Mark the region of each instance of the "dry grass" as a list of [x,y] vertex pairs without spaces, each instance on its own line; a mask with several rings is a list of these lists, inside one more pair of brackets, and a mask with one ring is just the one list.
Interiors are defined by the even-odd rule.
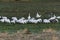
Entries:
[[55,32],[57,31],[55,30],[54,30],[51,28],[47,29],[43,29],[43,32],[52,32],[50,33]]
[[[0,40],[59,40],[60,39],[60,35],[59,37],[60,34],[57,34],[56,35],[56,31],[52,29],[44,29],[41,33],[35,34],[35,33],[30,33],[30,32],[30,30],[29,32],[27,28],[26,28],[22,31],[17,31],[16,33],[10,34],[8,32],[0,33]],[[29,33],[31,34],[28,34],[26,33]]]

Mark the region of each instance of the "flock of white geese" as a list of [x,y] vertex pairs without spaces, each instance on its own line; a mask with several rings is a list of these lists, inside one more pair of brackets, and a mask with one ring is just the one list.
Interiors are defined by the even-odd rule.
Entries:
[[[21,24],[25,24],[25,23],[35,23],[36,25],[37,23],[52,23],[52,22],[57,22],[58,24],[59,20],[58,19],[60,19],[60,16],[55,16],[55,14],[51,17],[49,19],[41,19],[41,17],[42,15],[39,15],[39,13],[37,11],[36,18],[33,17],[31,17],[30,12],[26,20],[24,17],[22,17],[18,19],[17,17],[13,17],[10,19],[5,16],[0,16],[0,22],[3,22],[3,23],[14,23],[15,24],[15,23],[21,23]],[[37,18],[37,19],[36,19]]]

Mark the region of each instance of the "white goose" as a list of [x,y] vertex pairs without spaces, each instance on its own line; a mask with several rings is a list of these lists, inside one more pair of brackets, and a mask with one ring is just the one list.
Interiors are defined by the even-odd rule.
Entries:
[[55,17],[58,19],[60,19],[60,16]]
[[13,20],[17,20],[17,17],[12,17]]
[[28,22],[28,20],[27,20],[23,17],[21,18],[15,22],[20,23],[24,24]]
[[28,20],[21,20],[17,23],[21,23],[24,24],[28,22]]
[[50,23],[50,20],[46,19],[45,20],[44,18],[43,23]]
[[35,23],[35,24],[39,22],[41,20],[36,20],[35,18],[31,18],[29,21],[29,23]]
[[55,13],[54,16],[48,19],[51,20],[56,19]]
[[3,22],[4,24],[4,19],[0,19],[0,22]]
[[55,14],[54,15],[54,16],[49,19],[49,20],[53,22],[54,21],[59,22],[58,18],[57,20],[56,18],[57,18]]
[[4,22],[8,23],[12,23],[10,21],[10,19],[4,19]]
[[15,24],[17,22],[14,20],[10,20],[12,21],[10,22]]
[[42,19],[37,19],[40,24],[42,21]]
[[37,11],[36,18],[40,18],[42,16],[38,14],[39,13]]
[[0,19],[1,23],[2,22],[10,23],[10,19],[6,18],[1,18],[3,19]]
[[11,23],[14,23],[15,24],[18,19],[16,18],[18,17],[12,17],[11,20],[12,18]]
[[55,19],[57,22],[58,24],[59,20],[57,19]]
[[31,18],[30,14],[29,12],[28,20],[32,19]]

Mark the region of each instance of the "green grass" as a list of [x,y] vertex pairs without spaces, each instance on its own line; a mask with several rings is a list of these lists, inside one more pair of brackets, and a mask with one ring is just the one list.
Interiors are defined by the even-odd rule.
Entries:
[[36,24],[10,24],[4,23],[0,23],[0,30],[1,32],[5,31],[12,32],[16,32],[17,30],[21,30],[25,28],[27,28],[32,32],[39,32],[43,30],[43,29],[52,28],[56,30],[60,30],[60,23],[56,23],[46,24],[42,23]]
[[[27,17],[29,12],[30,12],[32,17],[35,17],[37,11],[40,12],[38,13],[43,15],[41,16],[46,16],[47,13],[46,12],[52,11],[50,12],[55,12],[56,15],[60,15],[60,10],[59,12],[60,8],[60,3],[58,2],[46,3],[38,3],[40,2],[36,3],[32,2],[34,3],[0,3],[0,15],[2,15],[10,17],[15,16],[20,17],[25,16],[23,17]],[[49,14],[49,13],[48,12],[48,14]]]
[[[42,18],[47,18],[49,16],[47,15],[51,13],[48,12],[53,12],[57,15],[60,15],[60,3],[58,2],[51,2],[45,3],[41,2],[43,3],[39,2],[33,2],[29,3],[0,3],[0,14],[1,16],[5,16],[10,17],[15,16],[19,18],[24,16],[25,17],[27,18],[29,12],[30,12],[32,17],[35,17],[36,15],[37,10],[39,13],[40,14],[42,15]],[[60,23],[58,23],[52,24],[54,23],[48,24],[42,24],[44,23],[36,24],[9,24],[5,23],[7,24],[3,23],[0,23],[0,31],[7,31],[12,32],[22,29],[27,28],[32,32],[37,32],[42,30],[43,29],[48,28],[52,28],[58,30],[60,30]]]

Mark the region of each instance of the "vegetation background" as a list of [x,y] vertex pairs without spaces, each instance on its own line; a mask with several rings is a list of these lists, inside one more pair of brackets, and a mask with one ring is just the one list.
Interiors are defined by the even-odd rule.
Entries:
[[[50,13],[53,12],[55,14],[57,15],[55,16],[59,16],[60,14],[60,0],[25,0],[27,1],[23,0],[24,1],[20,0],[12,0],[14,1],[8,0],[0,0],[0,16],[7,16],[9,18],[13,17],[11,16],[16,16],[18,18],[23,17],[27,18],[27,17],[30,12],[31,16],[31,17],[35,17],[37,12],[40,12],[38,13],[42,15],[41,19],[42,17],[42,19],[45,18],[49,18]],[[1,23],[0,21],[0,31],[5,32],[3,31],[14,32],[21,29],[27,28],[32,32],[38,32],[42,30],[43,29],[48,28],[52,28],[58,30],[60,30],[60,23],[56,23],[46,24],[42,23],[36,24],[15,24]]]

